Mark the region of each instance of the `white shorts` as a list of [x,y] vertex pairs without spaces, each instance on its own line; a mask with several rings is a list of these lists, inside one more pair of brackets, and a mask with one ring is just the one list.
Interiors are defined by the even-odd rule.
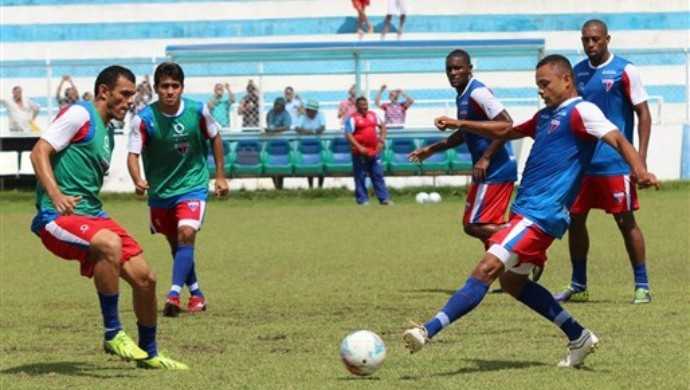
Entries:
[[395,15],[397,16],[402,15],[406,15],[406,7],[405,0],[388,0],[388,10],[387,15]]

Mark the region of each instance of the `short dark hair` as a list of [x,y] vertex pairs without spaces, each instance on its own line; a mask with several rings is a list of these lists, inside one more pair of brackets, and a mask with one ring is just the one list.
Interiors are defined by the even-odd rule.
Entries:
[[108,88],[113,89],[118,81],[119,77],[123,77],[132,82],[132,83],[136,83],[135,76],[132,71],[125,67],[118,65],[111,65],[102,70],[98,75],[94,84],[94,96],[98,96],[98,90],[100,85],[105,84]]
[[154,87],[158,85],[163,77],[169,77],[176,81],[177,81],[184,85],[184,73],[180,65],[176,63],[172,62],[164,62],[158,65],[154,73]]
[[356,102],[357,105],[361,100],[367,101],[367,98],[364,96],[360,96],[358,97],[357,97],[355,102]]
[[571,79],[574,80],[574,74],[572,66],[569,60],[565,56],[557,54],[551,54],[541,59],[537,64],[536,69],[538,69],[543,66],[548,65],[555,65],[559,67],[570,75]]
[[469,53],[464,50],[460,49],[456,49],[452,51],[447,55],[446,60],[447,60],[454,57],[461,57],[465,59],[467,63],[467,64],[471,64],[471,57]]
[[583,25],[581,29],[583,30],[588,27],[593,26],[599,26],[602,30],[604,34],[604,35],[608,35],[608,30],[607,26],[605,22],[599,19],[588,19]]

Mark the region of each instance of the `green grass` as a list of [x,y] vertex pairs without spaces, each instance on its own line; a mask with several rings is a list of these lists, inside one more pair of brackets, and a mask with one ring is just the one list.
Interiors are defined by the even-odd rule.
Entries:
[[[601,349],[589,358],[584,370],[565,370],[554,367],[565,351],[565,339],[556,328],[504,294],[489,294],[478,309],[439,335],[431,346],[415,356],[405,353],[399,338],[409,319],[424,321],[434,314],[465,279],[482,254],[482,245],[461,233],[458,220],[465,199],[448,191],[442,204],[419,206],[409,191],[399,194],[394,207],[356,207],[350,196],[337,193],[318,198],[306,195],[250,196],[210,204],[206,224],[198,239],[198,267],[201,285],[209,299],[209,311],[201,315],[159,320],[159,348],[192,366],[191,372],[155,372],[136,369],[101,352],[101,318],[92,282],[78,275],[77,263],[55,259],[27,229],[33,214],[31,195],[20,193],[0,194],[0,389],[46,388],[129,389],[152,388],[341,389],[457,388],[566,389],[688,389],[690,336],[688,241],[690,187],[677,183],[658,192],[643,191],[638,219],[645,235],[654,303],[642,306],[632,306],[632,276],[620,235],[610,217],[595,211],[591,216],[590,286],[593,303],[567,305],[567,310],[601,337]],[[119,197],[107,199],[107,210],[141,242],[150,265],[159,273],[158,296],[163,297],[170,281],[171,263],[163,237],[149,235],[146,203]],[[339,342],[349,331],[366,328],[379,333],[387,344],[388,359],[372,379],[359,379],[348,375],[338,358]],[[542,281],[552,291],[565,285],[570,275],[566,241],[555,241],[549,252],[550,260]],[[123,324],[132,336],[136,336],[130,289],[123,284],[121,309]]]

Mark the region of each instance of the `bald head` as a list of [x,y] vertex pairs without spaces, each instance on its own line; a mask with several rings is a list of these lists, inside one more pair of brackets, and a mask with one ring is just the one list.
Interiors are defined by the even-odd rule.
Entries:
[[607,61],[610,56],[608,49],[608,45],[610,40],[606,23],[598,19],[590,19],[583,24],[581,32],[581,40],[584,50],[592,65],[597,66]]
[[555,73],[560,76],[568,75],[572,79],[574,79],[573,69],[569,60],[565,57],[561,55],[555,54],[547,56],[540,60],[536,67],[538,69],[544,66],[550,66]]
[[546,105],[550,107],[555,107],[570,98],[577,96],[577,92],[574,85],[573,70],[567,58],[561,55],[554,54],[543,58],[537,65],[535,79],[540,95],[543,99]]
[[602,31],[603,35],[608,35],[608,29],[606,23],[601,20],[597,19],[590,19],[585,22],[582,27],[582,31],[583,31],[588,28],[594,27],[599,29]]

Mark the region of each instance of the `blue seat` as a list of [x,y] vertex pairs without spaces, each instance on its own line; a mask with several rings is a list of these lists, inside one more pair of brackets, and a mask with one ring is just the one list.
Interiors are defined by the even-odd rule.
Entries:
[[417,175],[421,173],[421,164],[410,162],[408,156],[412,152],[417,148],[415,140],[410,138],[400,138],[391,140],[390,147],[387,151],[387,159],[388,170],[391,174],[410,175]]
[[336,138],[330,141],[329,140],[325,156],[325,170],[329,176],[337,176],[352,175],[352,156],[351,147],[348,141],[344,138]]
[[[422,162],[422,169],[423,173],[438,174],[443,174],[448,172],[450,168],[450,157],[448,151],[440,152],[434,154]],[[422,139],[420,143],[421,147],[426,147],[441,141],[444,139],[436,136],[435,137]]]
[[472,171],[473,164],[471,155],[465,143],[464,143],[454,148],[449,150],[450,164],[450,170],[455,173],[467,173]]
[[318,175],[323,174],[324,169],[323,146],[320,140],[315,138],[306,138],[298,141],[297,147],[294,156],[294,167],[295,175],[299,176]]
[[292,154],[292,149],[289,142],[286,140],[269,140],[266,144],[263,154],[264,174],[274,176],[281,176],[292,175],[293,171]]
[[263,166],[261,158],[262,144],[259,140],[241,140],[236,143],[231,153],[231,163],[232,161],[231,171],[233,176],[260,176],[263,172]]

